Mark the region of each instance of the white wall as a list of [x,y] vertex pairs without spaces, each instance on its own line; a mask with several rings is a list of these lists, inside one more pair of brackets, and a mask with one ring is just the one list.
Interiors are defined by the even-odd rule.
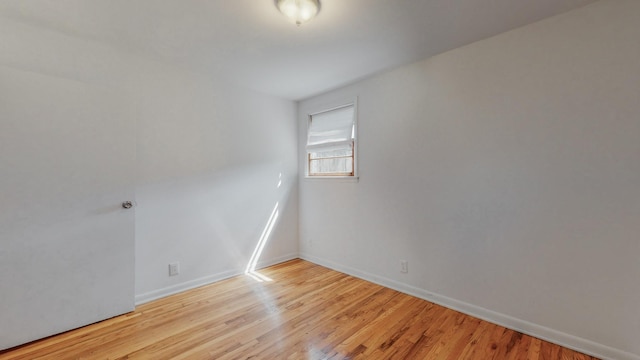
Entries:
[[[601,2],[416,63],[299,103],[299,152],[304,153],[306,114],[359,97],[359,182],[317,181],[300,180],[300,244],[303,257],[446,305],[590,353],[613,359],[640,359],[640,281],[640,100],[640,1],[611,0]],[[409,274],[400,274],[400,259],[409,260]]]
[[[240,273],[245,270],[276,205],[278,214],[277,224],[259,261],[263,265],[298,257],[297,214],[297,141],[294,103],[234,87],[228,84],[211,82],[179,72],[160,68],[154,71],[144,70],[132,87],[139,104],[138,119],[138,164],[136,198],[138,205],[136,212],[136,290],[138,301],[145,301],[187,288]],[[170,262],[180,262],[181,274],[176,277],[167,277]]]
[[[207,79],[179,68],[170,66],[88,39],[0,16],[0,66],[66,80],[78,81],[119,94],[118,115],[135,125],[137,156],[135,173],[136,179],[136,301],[144,301],[244,271],[276,204],[279,217],[258,263],[266,264],[297,257],[297,171],[295,103],[267,95],[242,89],[216,79]],[[168,277],[168,263],[180,261],[181,275]],[[35,290],[16,287],[11,291],[22,292]],[[44,115],[40,120],[45,128],[48,118]],[[9,89],[16,84],[3,83],[3,88]],[[38,267],[25,258],[23,263]],[[13,189],[0,189],[9,193]]]

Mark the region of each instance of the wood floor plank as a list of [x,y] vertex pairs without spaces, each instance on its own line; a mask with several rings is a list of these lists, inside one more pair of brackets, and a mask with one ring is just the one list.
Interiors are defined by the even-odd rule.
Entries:
[[529,349],[528,355],[528,359],[535,360],[541,359],[540,358],[540,353],[542,342],[542,340],[536,338],[532,338],[531,341],[531,345]]
[[303,260],[294,260],[260,270],[260,276],[240,276],[171,296],[138,306],[134,312],[15,348],[0,352],[1,360],[102,359],[214,359],[218,360],[261,359],[323,360],[328,359],[424,359],[591,360],[595,358],[481,320],[387,288],[346,275]]
[[479,348],[483,345],[481,341],[487,337],[487,333],[489,332],[491,327],[496,325],[484,321],[480,321],[479,325],[472,334],[467,343],[466,343],[458,356],[458,359],[463,359],[472,358],[474,353]]

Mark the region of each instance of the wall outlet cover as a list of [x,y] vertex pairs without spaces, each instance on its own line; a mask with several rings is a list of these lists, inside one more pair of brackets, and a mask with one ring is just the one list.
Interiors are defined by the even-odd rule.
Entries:
[[178,275],[180,270],[179,267],[179,263],[177,262],[175,263],[170,263],[169,266],[169,276],[174,276]]

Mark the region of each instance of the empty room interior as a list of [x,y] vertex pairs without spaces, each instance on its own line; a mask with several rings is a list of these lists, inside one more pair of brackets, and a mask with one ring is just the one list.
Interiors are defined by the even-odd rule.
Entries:
[[0,359],[582,359],[640,360],[640,0],[1,0],[0,5]]

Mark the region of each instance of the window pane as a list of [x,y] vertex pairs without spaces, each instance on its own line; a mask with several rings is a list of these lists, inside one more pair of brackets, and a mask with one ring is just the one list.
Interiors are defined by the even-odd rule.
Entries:
[[353,153],[351,146],[347,148],[330,150],[328,151],[324,151],[310,152],[311,159],[318,159],[332,157],[344,156],[348,156],[351,157]]
[[308,172],[312,175],[323,174],[341,174],[350,175],[353,171],[353,162],[351,157],[347,157],[343,158],[317,159],[316,160],[312,159],[309,165],[310,168]]

